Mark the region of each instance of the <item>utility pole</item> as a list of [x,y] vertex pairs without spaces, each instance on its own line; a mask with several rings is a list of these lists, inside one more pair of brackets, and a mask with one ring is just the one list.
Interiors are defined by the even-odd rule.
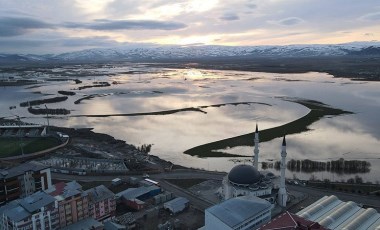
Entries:
[[47,128],[46,132],[48,135],[49,131],[49,121],[48,112],[48,108],[45,103],[46,113],[47,124]]
[[[22,139],[22,135],[20,135],[20,142],[19,147],[20,145],[22,155],[24,155],[23,144]],[[19,116],[17,115],[16,114],[17,119],[16,119],[18,122],[19,129],[21,130],[21,120]]]

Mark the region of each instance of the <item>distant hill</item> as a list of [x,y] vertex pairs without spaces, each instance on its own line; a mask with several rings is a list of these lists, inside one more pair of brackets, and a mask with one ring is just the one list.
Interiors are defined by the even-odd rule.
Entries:
[[0,64],[15,63],[65,62],[85,62],[108,61],[127,61],[172,59],[177,60],[211,58],[228,58],[238,57],[249,58],[272,57],[315,57],[346,56],[354,55],[355,56],[380,56],[380,42],[375,41],[373,42],[355,42],[342,44],[326,45],[297,45],[275,46],[219,46],[213,45],[191,46],[167,45],[145,45],[140,47],[132,46],[127,46],[115,48],[104,48],[90,49],[54,55],[42,55],[0,54]]

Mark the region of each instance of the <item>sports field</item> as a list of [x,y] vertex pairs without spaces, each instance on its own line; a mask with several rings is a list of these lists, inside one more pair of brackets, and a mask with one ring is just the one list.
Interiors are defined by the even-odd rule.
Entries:
[[51,137],[39,137],[33,138],[29,137],[20,139],[21,138],[15,137],[7,137],[3,138],[0,138],[0,158],[13,156],[22,155],[21,145],[23,149],[24,154],[28,154],[44,150],[58,145],[62,143],[58,139]]

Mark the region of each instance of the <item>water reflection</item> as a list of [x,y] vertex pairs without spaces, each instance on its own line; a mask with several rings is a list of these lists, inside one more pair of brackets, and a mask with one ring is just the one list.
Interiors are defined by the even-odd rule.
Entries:
[[[30,115],[26,109],[18,106],[21,101],[47,98],[42,94],[51,94],[56,95],[58,90],[75,91],[77,95],[69,97],[67,101],[49,105],[49,108],[69,108],[72,115],[94,114],[141,113],[235,102],[262,102],[272,105],[268,106],[257,104],[203,108],[208,114],[196,112],[185,112],[162,116],[89,118],[79,117],[52,119],[54,125],[72,127],[92,127],[98,132],[106,133],[135,145],[153,144],[152,153],[165,159],[184,166],[223,171],[229,171],[235,164],[227,158],[200,159],[183,154],[183,151],[198,145],[251,132],[258,120],[261,129],[278,126],[304,116],[309,110],[298,104],[281,100],[278,96],[296,97],[316,100],[344,110],[355,112],[355,114],[323,119],[311,125],[308,132],[288,136],[288,157],[295,159],[306,159],[325,160],[343,157],[347,159],[378,158],[380,142],[380,120],[380,83],[353,82],[347,79],[333,78],[325,73],[282,74],[186,69],[164,69],[142,65],[92,65],[72,66],[50,70],[36,70],[31,77],[46,81],[37,88],[19,87],[9,87],[0,89],[0,117],[7,117],[15,114],[28,117],[27,122],[46,123],[45,117]],[[269,142],[261,143],[260,154],[262,161],[279,158],[281,140],[276,139]],[[58,78],[81,79],[83,85],[92,85],[94,81],[118,82],[108,87],[74,90],[80,86],[72,80],[56,82],[46,80]],[[241,155],[251,156],[253,150],[249,147],[236,147],[224,151]],[[380,165],[379,160],[371,160],[372,165],[370,173],[364,176],[365,180],[374,180]],[[345,179],[345,175],[336,175],[324,172],[314,174],[318,177],[337,177]],[[85,96],[103,94],[107,96],[97,97],[74,104],[75,101]],[[299,176],[308,179],[311,175],[299,173]],[[13,105],[18,107],[14,110],[7,109]],[[38,90],[41,94],[34,94]]]

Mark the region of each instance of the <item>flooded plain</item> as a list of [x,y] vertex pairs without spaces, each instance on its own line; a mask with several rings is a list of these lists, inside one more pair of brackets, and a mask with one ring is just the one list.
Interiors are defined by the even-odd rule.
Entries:
[[[105,133],[134,145],[153,144],[152,154],[179,165],[210,170],[228,171],[236,164],[246,161],[250,157],[216,158],[200,158],[187,155],[182,152],[196,146],[219,140],[253,132],[257,121],[261,130],[285,124],[306,115],[309,109],[297,103],[283,100],[283,97],[297,98],[318,101],[343,110],[353,112],[353,114],[325,117],[309,126],[309,131],[287,136],[287,144],[288,159],[308,159],[322,161],[336,160],[342,158],[349,160],[365,160],[371,162],[371,169],[369,173],[358,174],[366,181],[377,182],[380,171],[380,119],[380,83],[376,82],[355,81],[339,78],[323,73],[286,74],[190,69],[169,69],[154,67],[142,64],[120,64],[116,65],[88,65],[43,69],[23,70],[17,73],[3,75],[3,78],[22,79],[38,79],[38,84],[23,86],[2,87],[0,91],[0,117],[23,116],[23,121],[46,124],[48,119],[43,115],[31,115],[25,107],[20,107],[20,103],[35,100],[39,100],[61,96],[58,91],[76,92],[66,100],[61,102],[46,104],[49,109],[62,108],[70,110],[70,115],[49,116],[50,125],[79,128],[92,127],[97,132]],[[281,139],[277,138],[260,144],[260,162],[271,162],[279,159]],[[356,175],[316,172],[312,175],[319,179],[346,180]],[[221,150],[227,153],[249,156],[253,154],[253,147],[241,146]],[[311,178],[311,173],[295,173],[288,171],[286,176],[307,179]],[[110,83],[99,87],[93,87],[100,82]],[[33,108],[45,108],[44,104]]]

